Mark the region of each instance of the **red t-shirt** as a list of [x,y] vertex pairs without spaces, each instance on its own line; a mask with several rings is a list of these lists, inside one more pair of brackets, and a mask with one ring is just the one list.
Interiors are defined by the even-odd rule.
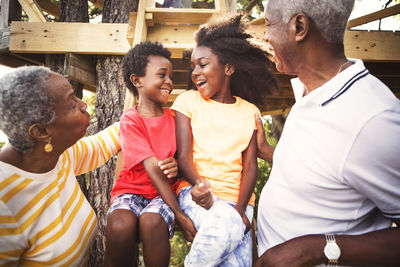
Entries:
[[[153,199],[159,195],[144,167],[142,161],[153,156],[161,160],[174,156],[176,150],[175,127],[174,117],[169,110],[164,108],[164,116],[147,118],[142,117],[134,107],[128,110],[121,116],[120,125],[119,140],[124,160],[123,168],[119,174],[119,178],[116,182],[111,193],[112,199],[124,193],[129,193],[141,195],[146,198]],[[175,179],[169,179],[172,191],[175,192],[176,186]]]

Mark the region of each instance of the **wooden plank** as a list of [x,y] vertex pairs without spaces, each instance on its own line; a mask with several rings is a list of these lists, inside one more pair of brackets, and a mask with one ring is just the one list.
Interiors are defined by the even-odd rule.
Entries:
[[14,53],[44,53],[48,54],[55,53],[67,53],[69,52],[81,54],[104,54],[123,55],[129,50],[130,46],[126,36],[128,24],[106,23],[93,24],[87,23],[66,23],[60,22],[56,23],[28,22],[12,22],[11,29],[10,51]]
[[130,45],[131,46],[132,46],[134,37],[134,33],[136,25],[137,13],[138,12],[130,12],[128,23],[127,34],[127,39]]
[[89,2],[93,3],[96,7],[102,10],[104,5],[104,0],[89,0]]
[[139,4],[137,14],[135,29],[134,36],[133,45],[139,44],[141,42],[146,40],[147,36],[147,26],[145,22],[145,11],[147,3],[147,1],[141,0],[143,1],[139,1]]
[[195,31],[199,29],[199,25],[167,25],[157,24],[152,27],[148,29],[147,40],[152,41],[156,41],[161,42],[164,44],[168,43],[175,44],[183,44],[194,43],[193,34]]
[[197,24],[197,25],[205,23],[211,16],[218,12],[214,9],[203,9],[181,8],[146,8],[146,13],[153,13],[153,19],[155,24],[159,23],[168,24]]
[[30,21],[33,22],[46,22],[46,20],[43,14],[42,15],[42,11],[35,0],[18,0],[23,9],[28,16]]
[[361,25],[377,20],[381,19],[398,14],[400,13],[400,4],[397,4],[397,5],[378,11],[358,18],[350,20],[348,23],[347,27],[348,29]]
[[400,41],[400,32],[385,32],[381,31],[377,32],[359,31],[346,31],[344,41],[345,53],[347,57],[354,58],[359,58],[363,59],[367,61],[400,61],[400,51],[399,47]]
[[85,55],[79,55],[71,53],[67,53],[65,56],[64,69],[63,73],[68,79],[77,81],[85,85],[85,89],[90,90],[88,91],[96,92],[97,83],[96,76],[96,69],[95,64],[92,57]]
[[59,4],[55,4],[52,2],[48,0],[36,0],[41,9],[49,14],[53,16],[57,19],[59,19],[61,11],[60,10],[60,6]]

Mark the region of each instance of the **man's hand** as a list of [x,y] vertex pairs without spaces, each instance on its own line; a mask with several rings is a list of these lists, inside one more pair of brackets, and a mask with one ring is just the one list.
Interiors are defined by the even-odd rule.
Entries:
[[176,214],[176,221],[180,226],[183,234],[186,240],[190,242],[193,242],[193,240],[197,232],[193,223],[189,217],[187,217],[183,212],[179,214]]
[[212,205],[213,203],[213,197],[210,185],[207,180],[201,180],[200,182],[194,185],[191,191],[192,199],[195,203],[204,208],[208,210]]
[[158,165],[163,172],[166,177],[169,178],[173,178],[177,176],[178,174],[178,166],[177,162],[174,158],[170,157],[166,159],[158,162]]
[[265,266],[272,267],[278,267],[280,266],[285,267],[287,266],[296,267],[315,266],[325,262],[325,258],[323,251],[325,244],[325,237],[322,235],[309,235],[305,236],[299,237],[290,240],[271,248],[265,252],[258,260],[255,267],[261,267]]

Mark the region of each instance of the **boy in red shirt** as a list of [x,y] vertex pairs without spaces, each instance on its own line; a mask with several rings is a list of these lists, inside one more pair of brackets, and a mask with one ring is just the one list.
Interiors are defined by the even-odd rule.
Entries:
[[169,96],[173,89],[172,76],[172,66],[170,60],[170,52],[159,43],[144,42],[137,45],[124,56],[122,69],[125,83],[130,91],[139,98],[138,105],[124,112],[120,120],[120,143],[124,158],[124,165],[111,193],[112,201],[108,214],[106,235],[107,239],[106,262],[112,266],[135,266],[137,257],[136,252],[136,247],[139,240],[143,241],[143,253],[146,266],[168,266],[170,257],[170,247],[169,238],[173,236],[172,226],[175,220],[179,223],[186,238],[191,241],[196,232],[192,222],[180,209],[175,195],[176,183],[175,178],[164,174],[159,167],[159,160],[163,160],[174,156],[176,150],[175,129],[174,119],[169,110],[163,107],[168,101]]

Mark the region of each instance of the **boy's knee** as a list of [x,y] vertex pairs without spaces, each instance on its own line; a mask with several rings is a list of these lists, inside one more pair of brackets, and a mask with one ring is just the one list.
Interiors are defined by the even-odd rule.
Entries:
[[141,231],[152,232],[156,232],[160,230],[161,229],[166,230],[168,229],[166,223],[160,214],[154,213],[143,213],[139,218],[139,227]]
[[116,239],[121,239],[130,238],[136,235],[136,231],[137,219],[135,215],[131,211],[125,210],[114,210],[110,215],[107,220],[107,236]]

